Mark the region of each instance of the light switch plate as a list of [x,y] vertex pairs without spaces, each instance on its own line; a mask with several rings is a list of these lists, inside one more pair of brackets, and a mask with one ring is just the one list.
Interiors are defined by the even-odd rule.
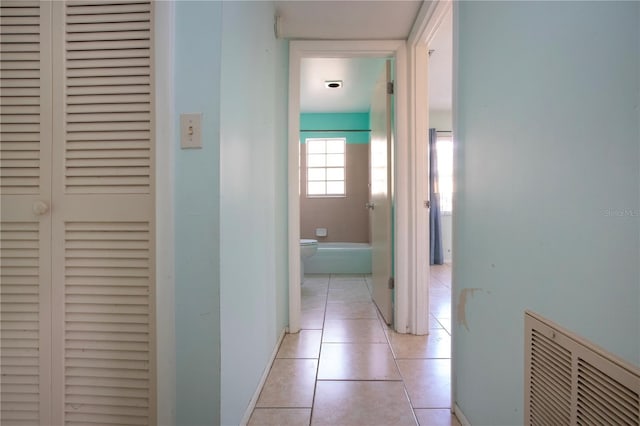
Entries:
[[180,115],[181,141],[181,149],[187,149],[202,148],[201,119],[203,114],[199,113],[186,113]]

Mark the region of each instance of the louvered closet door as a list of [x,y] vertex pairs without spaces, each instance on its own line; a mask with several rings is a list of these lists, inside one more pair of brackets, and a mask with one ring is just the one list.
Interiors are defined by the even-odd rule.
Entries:
[[40,2],[0,1],[0,197],[0,374],[0,424],[155,424],[154,210],[152,109],[152,4],[142,1]]
[[50,424],[51,306],[51,218],[48,210],[51,200],[51,89],[50,4],[25,1],[2,1],[0,3],[0,422],[3,426],[16,425]]
[[54,109],[53,196],[57,206],[53,211],[53,304],[62,308],[54,311],[53,381],[54,385],[53,420],[58,423],[83,425],[95,423],[144,425],[155,423],[154,303],[154,228],[152,98],[152,4],[147,1],[76,1],[54,4],[54,28],[53,79],[63,83],[54,86],[54,100],[60,100],[60,107]]

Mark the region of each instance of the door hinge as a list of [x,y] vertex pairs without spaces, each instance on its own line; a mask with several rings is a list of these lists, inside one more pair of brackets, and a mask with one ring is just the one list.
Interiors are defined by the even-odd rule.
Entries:
[[424,207],[428,209],[430,208],[430,202],[431,201],[427,200],[425,201],[424,202]]
[[388,288],[392,290],[395,288],[395,284],[394,279],[393,277],[390,277],[388,281]]
[[393,95],[394,93],[394,83],[392,80],[391,82],[387,82],[387,94]]

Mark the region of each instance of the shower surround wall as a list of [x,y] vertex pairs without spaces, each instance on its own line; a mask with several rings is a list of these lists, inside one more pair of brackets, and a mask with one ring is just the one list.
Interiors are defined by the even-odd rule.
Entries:
[[[318,113],[316,114],[301,114],[300,123],[300,130],[363,130],[344,132],[300,132],[300,184],[301,238],[312,238],[324,242],[346,242],[369,243],[369,213],[365,206],[369,199],[369,113]],[[305,138],[341,138],[346,138],[346,197],[308,198],[306,192],[306,151]],[[315,237],[315,228],[328,228],[328,237]]]

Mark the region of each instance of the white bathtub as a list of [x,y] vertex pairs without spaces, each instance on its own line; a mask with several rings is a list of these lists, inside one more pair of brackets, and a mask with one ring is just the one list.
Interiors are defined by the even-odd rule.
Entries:
[[319,242],[317,253],[313,256],[304,260],[304,268],[305,274],[325,274],[329,273],[342,274],[371,274],[371,246],[366,243],[359,243],[341,242],[325,243]]

